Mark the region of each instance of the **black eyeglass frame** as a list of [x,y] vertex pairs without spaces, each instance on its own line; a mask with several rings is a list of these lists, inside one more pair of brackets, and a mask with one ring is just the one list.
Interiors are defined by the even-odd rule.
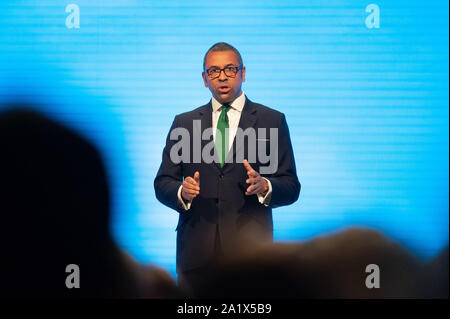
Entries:
[[[227,66],[223,68],[213,67],[212,67],[204,71],[209,78],[210,80],[215,79],[219,77],[222,72],[223,71],[226,76],[229,77],[233,78],[236,77],[237,73],[241,70],[243,69],[243,65],[238,66],[238,67],[230,65]],[[228,75],[225,71],[226,68],[228,68],[231,67],[236,68],[236,71],[233,76]],[[218,69],[219,71],[218,75],[214,77],[211,77],[208,71],[212,69]]]

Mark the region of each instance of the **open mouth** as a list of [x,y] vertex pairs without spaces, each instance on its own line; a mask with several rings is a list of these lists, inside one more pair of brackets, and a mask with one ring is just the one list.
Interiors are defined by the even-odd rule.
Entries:
[[224,86],[226,85],[222,86],[221,86],[218,88],[219,92],[225,94],[227,93],[232,89],[228,86]]

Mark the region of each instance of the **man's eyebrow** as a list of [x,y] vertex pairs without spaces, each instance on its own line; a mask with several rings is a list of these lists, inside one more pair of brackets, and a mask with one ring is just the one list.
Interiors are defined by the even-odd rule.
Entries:
[[[213,65],[211,66],[207,69],[214,68],[221,68],[219,66]],[[232,66],[236,66],[236,65],[232,63],[228,63],[230,64],[225,65],[225,67]]]

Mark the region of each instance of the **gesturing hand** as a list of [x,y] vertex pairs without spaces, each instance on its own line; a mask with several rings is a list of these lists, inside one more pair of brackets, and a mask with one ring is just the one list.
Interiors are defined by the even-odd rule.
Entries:
[[263,194],[263,195],[267,193],[268,189],[268,185],[266,180],[262,178],[260,174],[253,169],[250,165],[247,160],[243,160],[245,161],[243,163],[247,171],[247,175],[250,177],[245,182],[251,184],[247,189],[245,193],[246,195]]
[[200,175],[198,171],[196,171],[193,178],[192,177],[188,177],[183,181],[181,195],[184,200],[191,201],[200,193]]

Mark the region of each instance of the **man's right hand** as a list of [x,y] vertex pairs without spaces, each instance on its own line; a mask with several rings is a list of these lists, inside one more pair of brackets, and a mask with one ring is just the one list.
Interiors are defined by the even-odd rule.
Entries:
[[196,171],[193,178],[192,177],[188,177],[183,181],[181,195],[184,200],[191,202],[200,192],[200,175],[198,171]]

